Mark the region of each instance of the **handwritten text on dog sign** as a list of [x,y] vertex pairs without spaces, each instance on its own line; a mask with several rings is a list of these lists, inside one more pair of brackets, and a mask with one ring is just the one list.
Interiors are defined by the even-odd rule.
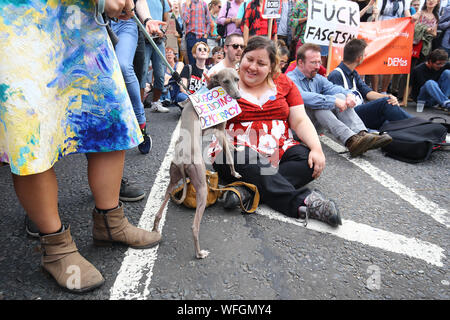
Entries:
[[223,88],[219,86],[209,90],[205,89],[201,89],[194,94],[190,95],[189,97],[200,119],[202,130],[216,125],[226,121],[236,116],[242,112],[237,101],[227,94]]

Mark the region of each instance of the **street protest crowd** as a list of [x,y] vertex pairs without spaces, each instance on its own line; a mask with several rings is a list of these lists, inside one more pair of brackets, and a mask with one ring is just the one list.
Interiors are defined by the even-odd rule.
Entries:
[[[84,292],[101,286],[105,281],[99,271],[80,255],[71,237],[70,227],[59,220],[56,177],[52,167],[60,158],[73,153],[85,153],[88,160],[89,184],[95,199],[93,239],[97,245],[120,242],[135,248],[148,248],[159,243],[162,235],[135,227],[125,218],[123,201],[138,201],[146,197],[145,191],[131,186],[123,176],[125,150],[137,147],[142,154],[151,153],[152,141],[147,129],[152,120],[146,117],[145,108],[149,106],[151,112],[179,112],[180,103],[203,89],[211,77],[224,68],[234,68],[238,71],[241,97],[238,102],[242,112],[227,122],[227,134],[234,144],[244,149],[235,152],[235,165],[243,181],[256,185],[264,203],[290,217],[320,220],[334,227],[342,224],[338,204],[318,191],[304,188],[311,181],[318,178],[325,167],[325,159],[317,132],[326,129],[355,157],[390,144],[393,138],[378,130],[387,122],[413,118],[402,106],[412,101],[426,108],[450,110],[450,2],[445,0],[369,0],[365,1],[263,0],[121,0],[95,1],[99,15],[95,16],[94,2],[80,5],[79,9],[83,14],[68,27],[66,20],[70,18],[66,3],[42,12],[39,1],[30,0],[27,4],[0,3],[0,43],[4,54],[0,55],[0,163],[9,164],[17,197],[27,213],[26,230],[32,236],[39,237],[43,248],[42,265],[62,287],[75,292]],[[232,180],[227,166],[223,166],[220,146],[211,143],[209,155],[222,180]],[[72,264],[79,266],[82,277],[76,288],[68,286],[70,275],[63,271]],[[240,200],[228,192],[224,205],[229,208],[238,207]],[[153,46],[133,18],[134,14],[154,40]],[[32,17],[31,23],[20,20],[29,11],[43,13]],[[36,29],[41,29],[39,44],[46,47],[36,51]],[[34,75],[17,71],[19,66],[27,65]],[[278,168],[271,174],[260,174],[267,167]],[[241,188],[244,201],[252,195]],[[23,36],[30,41],[8,41]],[[109,20],[108,30],[100,25]],[[62,34],[55,38],[54,31],[59,29]],[[359,37],[363,29],[367,37]]]

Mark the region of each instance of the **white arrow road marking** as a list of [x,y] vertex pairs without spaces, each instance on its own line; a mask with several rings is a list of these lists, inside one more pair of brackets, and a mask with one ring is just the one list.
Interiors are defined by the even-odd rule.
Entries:
[[[372,165],[367,161],[360,158],[349,158],[348,154],[339,154],[343,157],[360,168],[369,175],[376,181],[422,212],[428,215],[438,222],[449,228],[450,224],[449,218],[447,210],[441,208],[433,202],[418,194],[413,190],[407,187],[385,172]],[[339,153],[347,150],[347,149],[323,134],[320,138],[322,142],[323,142],[332,149]]]
[[[422,260],[439,267],[443,266],[442,261],[445,257],[444,250],[437,245],[416,239],[407,237],[348,220],[343,220],[343,225],[335,229],[330,227],[323,223],[310,220],[307,229],[330,234],[346,240],[357,242],[388,251],[405,255]],[[157,258],[157,252],[159,245],[149,249],[139,250],[129,248],[126,253],[114,284],[110,291],[110,300],[129,299],[147,299],[152,278],[154,265]],[[147,230],[152,230],[154,218],[164,198],[165,192],[169,182],[169,168],[173,155],[175,142],[179,134],[180,126],[180,121],[172,135],[170,145],[156,177],[138,226]],[[411,198],[418,197],[414,192],[407,189],[394,188],[394,192],[410,203],[416,203],[415,207],[422,211],[426,209],[426,213],[442,223],[448,223],[444,216],[445,212],[434,204],[422,197],[420,201],[427,201],[427,207],[431,204],[438,210],[438,214],[429,212],[428,208],[424,208]],[[348,159],[379,182],[387,177],[397,186],[403,186],[379,169],[366,171],[364,167],[374,168],[369,162],[356,159]],[[262,205],[256,212],[263,216],[299,226],[304,226],[300,221],[286,217]],[[342,147],[328,138],[321,138],[326,144],[342,151]],[[162,231],[165,221],[167,206],[163,213],[160,223],[160,230]],[[398,190],[406,191],[408,195],[405,199],[403,195],[398,194]],[[390,185],[381,184],[392,190]],[[384,177],[382,179],[378,175]]]

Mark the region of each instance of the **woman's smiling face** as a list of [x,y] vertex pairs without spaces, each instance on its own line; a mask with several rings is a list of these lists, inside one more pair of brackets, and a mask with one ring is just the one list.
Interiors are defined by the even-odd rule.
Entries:
[[271,70],[271,62],[267,50],[263,48],[246,52],[241,61],[240,68],[240,78],[246,86],[252,87],[257,86],[263,83],[267,78]]

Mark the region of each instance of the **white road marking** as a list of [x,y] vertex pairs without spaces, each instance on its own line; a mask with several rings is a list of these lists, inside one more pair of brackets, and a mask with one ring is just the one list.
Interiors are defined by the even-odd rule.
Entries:
[[[392,252],[405,255],[422,260],[428,263],[440,267],[444,266],[442,262],[445,257],[444,250],[437,245],[414,238],[410,238],[366,225],[349,220],[342,220],[342,225],[337,228],[333,228],[321,222],[310,219],[306,228],[312,230],[333,235],[346,240],[353,241]],[[275,211],[264,205],[261,205],[256,212],[256,213],[267,217],[276,220],[304,227],[302,222],[296,219],[287,217]]]
[[[422,212],[428,215],[438,222],[444,225],[448,228],[450,227],[450,219],[447,210],[441,208],[435,203],[418,194],[413,190],[407,187],[385,172],[374,166],[364,159],[358,158],[349,158],[349,154],[339,154],[343,157],[360,168],[369,175],[376,181]],[[339,153],[345,151],[347,149],[323,134],[320,138],[322,142],[323,142],[332,149]]]
[[[110,300],[131,299],[146,299],[149,294],[149,288],[153,273],[153,268],[157,258],[157,252],[159,245],[152,248],[140,250],[129,248],[126,253],[117,277],[110,291]],[[180,129],[180,121],[173,132],[168,150],[158,172],[154,183],[152,187],[145,207],[139,222],[138,227],[148,230],[152,230],[154,219],[163,201],[164,197],[169,181],[169,171],[170,165],[173,155],[175,142],[178,137]],[[159,227],[160,233],[164,225],[167,209],[167,205],[161,218]]]
[[[358,242],[370,246],[420,259],[439,267],[443,266],[442,261],[445,257],[443,249],[436,245],[417,239],[407,237],[348,220],[343,220],[343,225],[335,229],[330,227],[323,223],[310,220],[307,229],[330,234],[346,240]],[[152,278],[154,265],[156,261],[159,245],[153,248],[142,250],[128,249],[126,253],[114,284],[110,291],[110,300],[131,299],[147,299]],[[152,230],[154,218],[163,200],[166,189],[169,182],[169,169],[174,150],[174,145],[179,133],[180,125],[179,122],[172,135],[170,144],[166,155],[161,165],[141,217],[138,227],[148,230]],[[300,221],[286,217],[262,205],[256,213],[263,216],[299,226],[304,226]],[[378,173],[384,177],[385,173],[379,170],[364,170],[364,166],[374,167],[367,162],[353,159],[348,160],[357,165],[379,182]],[[343,148],[330,139],[321,137],[323,141],[332,148],[336,148],[339,153]],[[160,229],[162,231],[165,221],[167,206],[163,213],[160,223]],[[429,214],[441,220],[444,213],[439,210],[439,214]],[[409,202],[411,196],[417,197],[413,191],[405,200]],[[391,177],[387,176],[397,185],[401,185]],[[430,202],[422,197],[425,201]]]

